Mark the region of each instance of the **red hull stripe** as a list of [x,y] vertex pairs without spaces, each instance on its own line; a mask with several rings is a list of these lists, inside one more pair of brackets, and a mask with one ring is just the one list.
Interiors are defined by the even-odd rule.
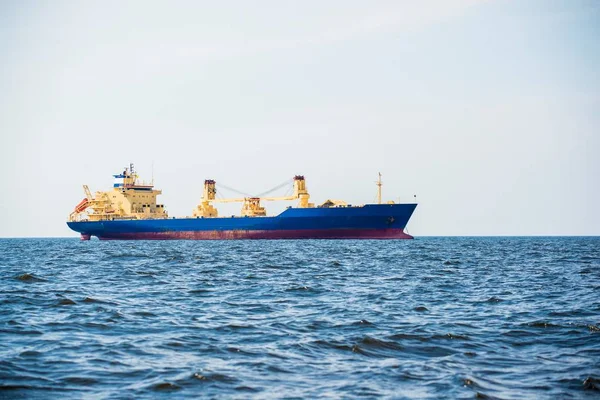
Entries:
[[240,230],[218,231],[186,231],[119,233],[111,233],[104,236],[98,236],[102,240],[162,240],[177,239],[200,240],[220,240],[243,239],[413,239],[413,237],[406,233],[401,229],[329,229],[325,230]]

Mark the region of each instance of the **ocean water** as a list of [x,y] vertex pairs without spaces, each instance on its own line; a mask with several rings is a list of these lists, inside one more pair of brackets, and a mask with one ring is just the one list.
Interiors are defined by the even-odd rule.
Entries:
[[0,398],[288,398],[549,398],[600,398],[600,238],[539,238],[418,238],[412,241],[348,241],[326,240],[284,241],[80,241],[76,239],[0,239]]

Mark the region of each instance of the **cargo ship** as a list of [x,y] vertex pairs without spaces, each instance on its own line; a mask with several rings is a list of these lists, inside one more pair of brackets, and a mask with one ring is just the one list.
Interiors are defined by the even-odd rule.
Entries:
[[[84,185],[85,198],[75,207],[67,222],[69,228],[81,234],[81,240],[89,240],[93,235],[102,240],[140,240],[185,239],[201,240],[220,239],[413,239],[404,229],[418,204],[397,204],[392,201],[383,203],[381,199],[381,173],[377,182],[378,190],[378,203],[355,206],[339,200],[328,200],[319,205],[311,203],[304,176],[296,174],[290,182],[292,193],[288,196],[273,197],[263,196],[246,196],[238,198],[217,198],[217,182],[211,179],[205,180],[202,197],[190,216],[177,218],[169,216],[163,204],[157,204],[157,198],[162,192],[154,188],[154,184],[141,182],[131,163],[123,172],[115,175],[112,190],[91,194],[88,186]],[[262,203],[268,201],[297,201],[297,205],[286,209],[276,216],[268,216]],[[241,215],[224,217],[219,215],[215,204],[237,202],[242,204]]]

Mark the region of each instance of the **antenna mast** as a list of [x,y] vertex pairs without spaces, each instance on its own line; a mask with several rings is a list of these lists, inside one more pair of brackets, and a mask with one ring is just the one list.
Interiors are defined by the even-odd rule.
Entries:
[[378,180],[376,184],[377,184],[378,188],[378,204],[381,204],[382,200],[382,184],[381,177],[382,175],[379,171],[378,176]]

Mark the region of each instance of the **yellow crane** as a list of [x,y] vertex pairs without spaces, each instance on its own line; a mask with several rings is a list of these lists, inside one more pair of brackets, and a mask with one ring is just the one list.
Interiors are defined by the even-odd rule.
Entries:
[[89,185],[83,185],[83,187],[86,197],[89,200],[87,201],[92,201],[93,199],[91,192],[88,186]]
[[292,195],[288,196],[269,197],[251,196],[239,198],[230,198],[216,199],[216,182],[213,180],[205,180],[203,195],[199,204],[193,211],[193,216],[198,217],[217,217],[218,213],[211,203],[222,203],[243,202],[241,216],[266,216],[266,210],[260,204],[261,200],[270,201],[280,201],[299,200],[298,207],[303,208],[315,207],[313,203],[309,203],[310,196],[306,188],[305,176],[297,175],[293,178],[294,186],[294,191]]

